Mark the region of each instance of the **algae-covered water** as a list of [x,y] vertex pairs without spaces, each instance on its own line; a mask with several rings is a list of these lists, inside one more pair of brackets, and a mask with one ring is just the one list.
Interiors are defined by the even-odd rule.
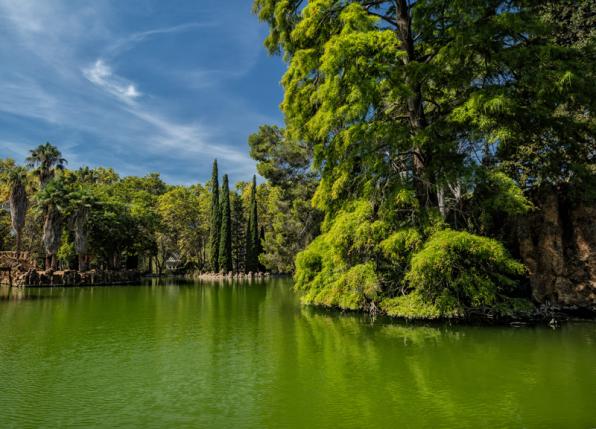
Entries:
[[596,427],[596,323],[569,323],[556,330],[547,327],[423,326],[302,307],[292,290],[290,281],[277,279],[255,283],[171,283],[116,287],[33,289],[0,291],[0,427],[193,427],[216,428],[464,428],[585,428]]

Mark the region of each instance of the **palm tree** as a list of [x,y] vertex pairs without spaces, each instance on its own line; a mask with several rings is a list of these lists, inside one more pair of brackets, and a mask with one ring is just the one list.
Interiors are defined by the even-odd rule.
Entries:
[[17,260],[21,249],[22,231],[25,223],[28,206],[28,198],[26,189],[27,179],[27,171],[24,167],[16,165],[13,159],[8,159],[0,162],[0,180],[8,185],[9,191],[9,201],[11,217],[11,223],[16,235],[16,244],[15,248]]
[[44,214],[44,221],[42,239],[46,253],[45,269],[57,270],[57,261],[56,254],[61,244],[62,232],[62,228],[64,219],[63,215],[68,204],[68,196],[67,191],[64,185],[64,180],[60,175],[47,183],[37,196],[38,205]]
[[63,170],[67,162],[62,156],[61,152],[54,146],[47,142],[30,151],[30,155],[26,159],[27,163],[30,168],[35,168],[34,172],[38,176],[40,184],[42,188],[54,177],[56,170]]
[[69,220],[71,227],[74,232],[74,239],[75,249],[78,255],[79,267],[79,271],[86,271],[88,268],[88,258],[89,228],[88,222],[91,210],[97,201],[93,194],[86,188],[81,187],[75,190],[68,195],[69,205],[69,211],[70,215]]

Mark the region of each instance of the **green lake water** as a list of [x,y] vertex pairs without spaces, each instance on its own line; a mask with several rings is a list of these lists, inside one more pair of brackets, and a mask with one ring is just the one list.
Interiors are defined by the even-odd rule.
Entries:
[[0,290],[0,427],[164,427],[245,428],[499,428],[596,428],[596,323],[569,323],[556,330],[545,327],[503,327],[434,325],[422,326],[301,307],[288,279],[254,283],[189,283],[112,287]]

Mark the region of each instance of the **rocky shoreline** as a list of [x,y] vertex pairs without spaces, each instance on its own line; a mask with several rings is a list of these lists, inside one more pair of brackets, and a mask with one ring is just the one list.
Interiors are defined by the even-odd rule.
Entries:
[[135,270],[114,271],[100,270],[92,270],[81,272],[75,270],[53,271],[44,271],[33,269],[22,271],[16,270],[6,270],[0,271],[0,285],[15,287],[70,287],[100,285],[113,285],[137,283],[140,279],[140,273]]
[[250,272],[246,273],[242,272],[233,272],[199,272],[186,276],[194,280],[234,280],[257,279],[264,279],[269,278],[273,275],[267,272]]

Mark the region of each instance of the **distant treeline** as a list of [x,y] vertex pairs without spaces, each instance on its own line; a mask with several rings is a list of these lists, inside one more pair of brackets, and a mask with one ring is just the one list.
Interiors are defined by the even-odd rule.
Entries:
[[111,168],[81,168],[73,171],[66,168],[67,163],[56,146],[46,143],[32,150],[23,167],[11,159],[0,160],[0,200],[5,202],[0,213],[0,250],[25,251],[47,269],[110,269],[133,268],[159,275],[165,272],[219,271],[252,272],[261,271],[292,272],[294,252],[284,238],[291,230],[296,234],[304,232],[300,223],[293,225],[290,220],[300,209],[289,207],[279,188],[267,183],[257,185],[255,176],[251,183],[239,182],[230,190],[228,175],[223,175],[223,185],[219,186],[217,160],[213,164],[213,177],[206,185],[178,186],[167,185],[156,172],[143,177],[121,177]]

